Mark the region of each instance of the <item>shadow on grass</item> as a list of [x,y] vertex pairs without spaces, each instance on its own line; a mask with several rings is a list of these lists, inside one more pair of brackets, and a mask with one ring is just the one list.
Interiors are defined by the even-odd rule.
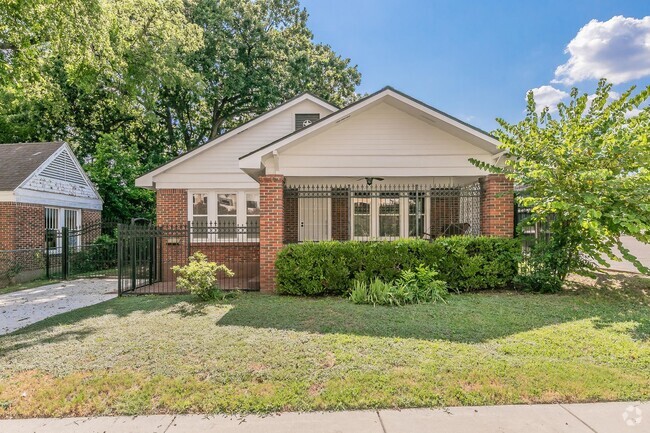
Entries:
[[610,287],[595,287],[588,289],[572,289],[560,294],[528,294],[516,292],[487,292],[471,294],[452,295],[446,303],[413,305],[402,307],[377,307],[353,304],[347,300],[339,298],[305,298],[257,294],[244,296],[232,303],[233,307],[219,320],[218,325],[269,328],[326,334],[336,333],[378,337],[394,337],[430,340],[443,340],[465,343],[478,343],[540,328],[590,318],[600,327],[606,327],[619,322],[634,322],[636,326],[630,331],[633,338],[644,341],[650,338],[650,310],[645,304],[650,298],[637,287],[626,289],[625,293],[610,293]]

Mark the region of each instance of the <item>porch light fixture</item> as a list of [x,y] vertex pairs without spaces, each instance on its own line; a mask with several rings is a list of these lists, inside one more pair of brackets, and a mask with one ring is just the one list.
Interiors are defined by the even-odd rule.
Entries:
[[384,178],[374,177],[363,177],[365,178],[360,178],[356,180],[359,181],[365,179],[368,186],[371,186],[374,180],[380,181],[384,181]]

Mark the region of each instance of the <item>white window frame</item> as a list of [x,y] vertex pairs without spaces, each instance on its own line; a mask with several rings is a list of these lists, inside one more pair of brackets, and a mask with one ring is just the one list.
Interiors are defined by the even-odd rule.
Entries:
[[[82,223],[82,219],[81,209],[65,207],[49,206],[44,206],[44,219],[48,209],[56,211],[57,215],[57,227],[53,228],[45,227],[46,231],[48,229],[55,230],[57,234],[55,241],[55,248],[49,248],[46,241],[45,249],[47,247],[50,253],[55,253],[59,252],[62,246],[61,244],[61,239],[59,235],[65,225],[65,212],[67,211],[74,212],[76,215],[77,227],[72,228],[73,230],[81,227]],[[75,244],[69,245],[76,248],[80,247],[79,239],[77,239]],[[44,220],[44,226],[45,226],[47,220]]]
[[[417,191],[412,191],[408,192],[400,192],[399,202],[400,206],[399,215],[400,227],[398,236],[379,236],[379,216],[380,200],[382,197],[376,195],[375,191],[370,198],[371,202],[370,209],[370,231],[369,236],[357,236],[354,232],[354,220],[355,216],[354,211],[354,200],[358,198],[365,198],[362,196],[355,196],[353,192],[350,202],[350,214],[351,218],[350,225],[351,239],[360,241],[379,240],[386,240],[400,238],[409,238],[409,194]],[[430,218],[430,194],[424,191],[419,191],[421,197],[424,197],[424,216],[425,226],[421,229],[426,233],[426,225]],[[388,189],[385,193],[391,193]]]
[[[187,191],[187,201],[188,221],[193,221],[193,194],[207,194],[208,200],[208,225],[218,224],[218,204],[217,199],[219,194],[235,194],[237,203],[236,216],[236,226],[243,226],[247,224],[247,194],[257,194],[259,204],[260,197],[259,190],[234,190],[222,189],[214,190],[196,189]],[[215,234],[209,234],[206,239],[196,238],[192,235],[191,242],[196,243],[225,242],[259,242],[259,235],[236,236],[235,238],[217,238]]]

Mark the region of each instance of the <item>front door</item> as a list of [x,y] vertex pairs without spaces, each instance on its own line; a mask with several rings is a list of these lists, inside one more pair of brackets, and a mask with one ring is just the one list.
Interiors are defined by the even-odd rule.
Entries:
[[299,198],[298,203],[298,222],[299,226],[298,231],[298,239],[300,242],[307,241],[322,241],[331,239],[331,232],[330,221],[331,199],[328,197],[310,197],[308,198]]

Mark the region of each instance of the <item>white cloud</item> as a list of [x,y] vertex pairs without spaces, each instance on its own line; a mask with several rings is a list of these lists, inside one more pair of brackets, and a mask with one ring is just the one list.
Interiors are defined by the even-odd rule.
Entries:
[[555,72],[555,78],[552,82],[570,85],[584,80],[606,78],[614,84],[618,84],[650,75],[650,15],[641,19],[616,16],[605,22],[593,20],[579,30],[576,36],[568,45],[565,52],[571,55],[565,64],[558,66]]
[[536,103],[536,111],[541,112],[543,108],[548,107],[550,112],[554,112],[557,111],[557,104],[570,95],[567,92],[560,90],[549,85],[545,85],[540,87],[531,89]]

